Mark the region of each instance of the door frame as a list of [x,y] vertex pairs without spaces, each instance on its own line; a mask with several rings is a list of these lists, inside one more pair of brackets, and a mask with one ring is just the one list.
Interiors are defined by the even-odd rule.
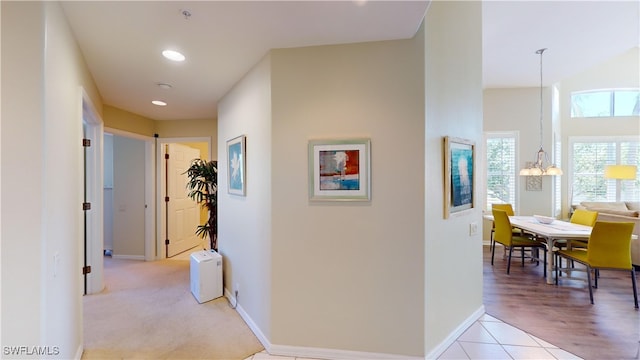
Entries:
[[118,136],[125,137],[144,141],[145,147],[145,210],[145,222],[144,226],[145,236],[144,242],[145,246],[145,250],[144,261],[153,261],[157,259],[154,243],[155,233],[155,197],[153,196],[155,189],[155,164],[154,157],[156,144],[155,139],[151,137],[113,128],[105,128],[103,132]]
[[103,121],[93,102],[84,88],[80,86],[81,107],[81,122],[86,128],[86,133],[82,136],[91,140],[91,146],[87,148],[86,167],[84,171],[86,178],[86,188],[87,198],[91,205],[91,210],[86,212],[86,233],[88,238],[85,245],[79,245],[82,249],[81,254],[80,264],[84,264],[84,251],[87,255],[87,262],[91,267],[91,272],[87,274],[86,294],[100,293],[104,289],[103,270],[103,182],[104,178],[103,171]]
[[164,176],[165,166],[163,151],[164,145],[172,143],[195,143],[193,142],[207,143],[208,159],[211,159],[211,148],[212,144],[211,137],[181,137],[161,138],[157,137],[155,149],[156,151],[156,177],[156,203],[156,252],[156,259],[166,259],[165,249],[166,229],[166,213],[163,189],[166,187],[166,180]]

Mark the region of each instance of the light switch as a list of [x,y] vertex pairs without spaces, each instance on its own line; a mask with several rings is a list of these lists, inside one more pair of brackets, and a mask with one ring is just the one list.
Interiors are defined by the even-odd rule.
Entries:
[[469,224],[469,234],[470,236],[475,235],[478,233],[478,224],[477,222],[473,222]]

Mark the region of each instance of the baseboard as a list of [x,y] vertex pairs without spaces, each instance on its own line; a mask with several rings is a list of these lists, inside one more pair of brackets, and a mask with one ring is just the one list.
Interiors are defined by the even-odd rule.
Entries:
[[79,360],[83,357],[82,356],[84,350],[82,345],[80,345],[77,350],[75,356],[74,354],[74,359]]
[[[257,325],[237,302],[237,300],[229,290],[225,288],[224,293],[230,303],[236,310],[270,355],[322,359],[345,360],[424,360],[424,357],[393,354],[364,352],[356,351],[323,348],[303,347],[272,344]],[[471,315],[460,325],[439,345],[425,359],[435,359],[445,351],[452,344],[478,319],[486,312],[483,305],[478,310]]]
[[269,342],[267,338],[262,332],[261,330],[248,314],[244,310],[241,305],[238,304],[237,299],[226,287],[224,293],[230,303],[235,309],[264,347],[268,352],[269,346]]
[[136,260],[145,261],[145,256],[143,255],[118,255],[114,254],[113,253],[112,258],[116,259],[131,260]]
[[485,309],[484,305],[482,305],[474,312],[464,321],[446,338],[429,353],[425,358],[428,359],[436,359],[444,353],[458,338],[480,318],[485,314]]
[[343,360],[424,360],[424,357],[394,354],[378,353],[322,348],[302,347],[281,345],[270,345],[268,348],[265,346],[269,355],[307,358],[320,359]]

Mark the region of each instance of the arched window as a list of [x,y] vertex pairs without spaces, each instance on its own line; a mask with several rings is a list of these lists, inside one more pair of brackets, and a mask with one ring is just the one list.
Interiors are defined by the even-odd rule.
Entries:
[[640,89],[612,89],[610,90],[594,90],[574,92],[571,95],[571,118],[592,117],[609,117],[640,116]]

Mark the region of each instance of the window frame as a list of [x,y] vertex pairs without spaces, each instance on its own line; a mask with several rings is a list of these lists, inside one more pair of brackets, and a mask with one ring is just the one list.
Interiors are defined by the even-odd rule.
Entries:
[[[621,92],[637,92],[640,97],[640,88],[614,88],[610,89],[597,89],[574,91],[570,93],[569,100],[570,118],[602,118],[638,116],[638,114],[634,114],[618,115],[615,113],[616,105],[616,93]],[[608,94],[609,100],[609,115],[586,116],[582,116],[574,115],[574,96],[584,94],[599,94],[597,93]],[[636,105],[640,105],[640,98]]]
[[[622,143],[637,142],[640,146],[640,137],[636,136],[570,136],[568,139],[568,155],[567,153],[568,164],[567,185],[568,185],[567,198],[567,203],[570,209],[574,205],[573,202],[574,174],[575,174],[574,163],[575,154],[574,153],[574,145],[577,143],[616,143],[615,155],[615,159],[614,163],[609,165],[621,164],[621,153],[620,144]],[[618,201],[620,191],[619,186],[621,186],[620,182],[614,180],[615,184],[614,187],[616,195],[616,199],[614,201]],[[596,201],[610,201],[612,200],[593,200]],[[638,165],[640,169],[640,159]],[[581,202],[577,202],[576,205],[580,203]]]
[[518,164],[519,164],[519,131],[487,131],[483,133],[483,149],[482,154],[484,163],[483,170],[484,173],[482,179],[485,185],[481,187],[484,191],[483,202],[483,211],[487,212],[490,211],[489,204],[487,200],[488,192],[488,180],[489,174],[488,163],[489,165],[488,156],[488,140],[498,138],[506,138],[514,140],[514,161],[513,165],[514,173],[513,171],[514,183],[514,192],[512,205],[516,214],[519,213],[520,197],[520,180]]

